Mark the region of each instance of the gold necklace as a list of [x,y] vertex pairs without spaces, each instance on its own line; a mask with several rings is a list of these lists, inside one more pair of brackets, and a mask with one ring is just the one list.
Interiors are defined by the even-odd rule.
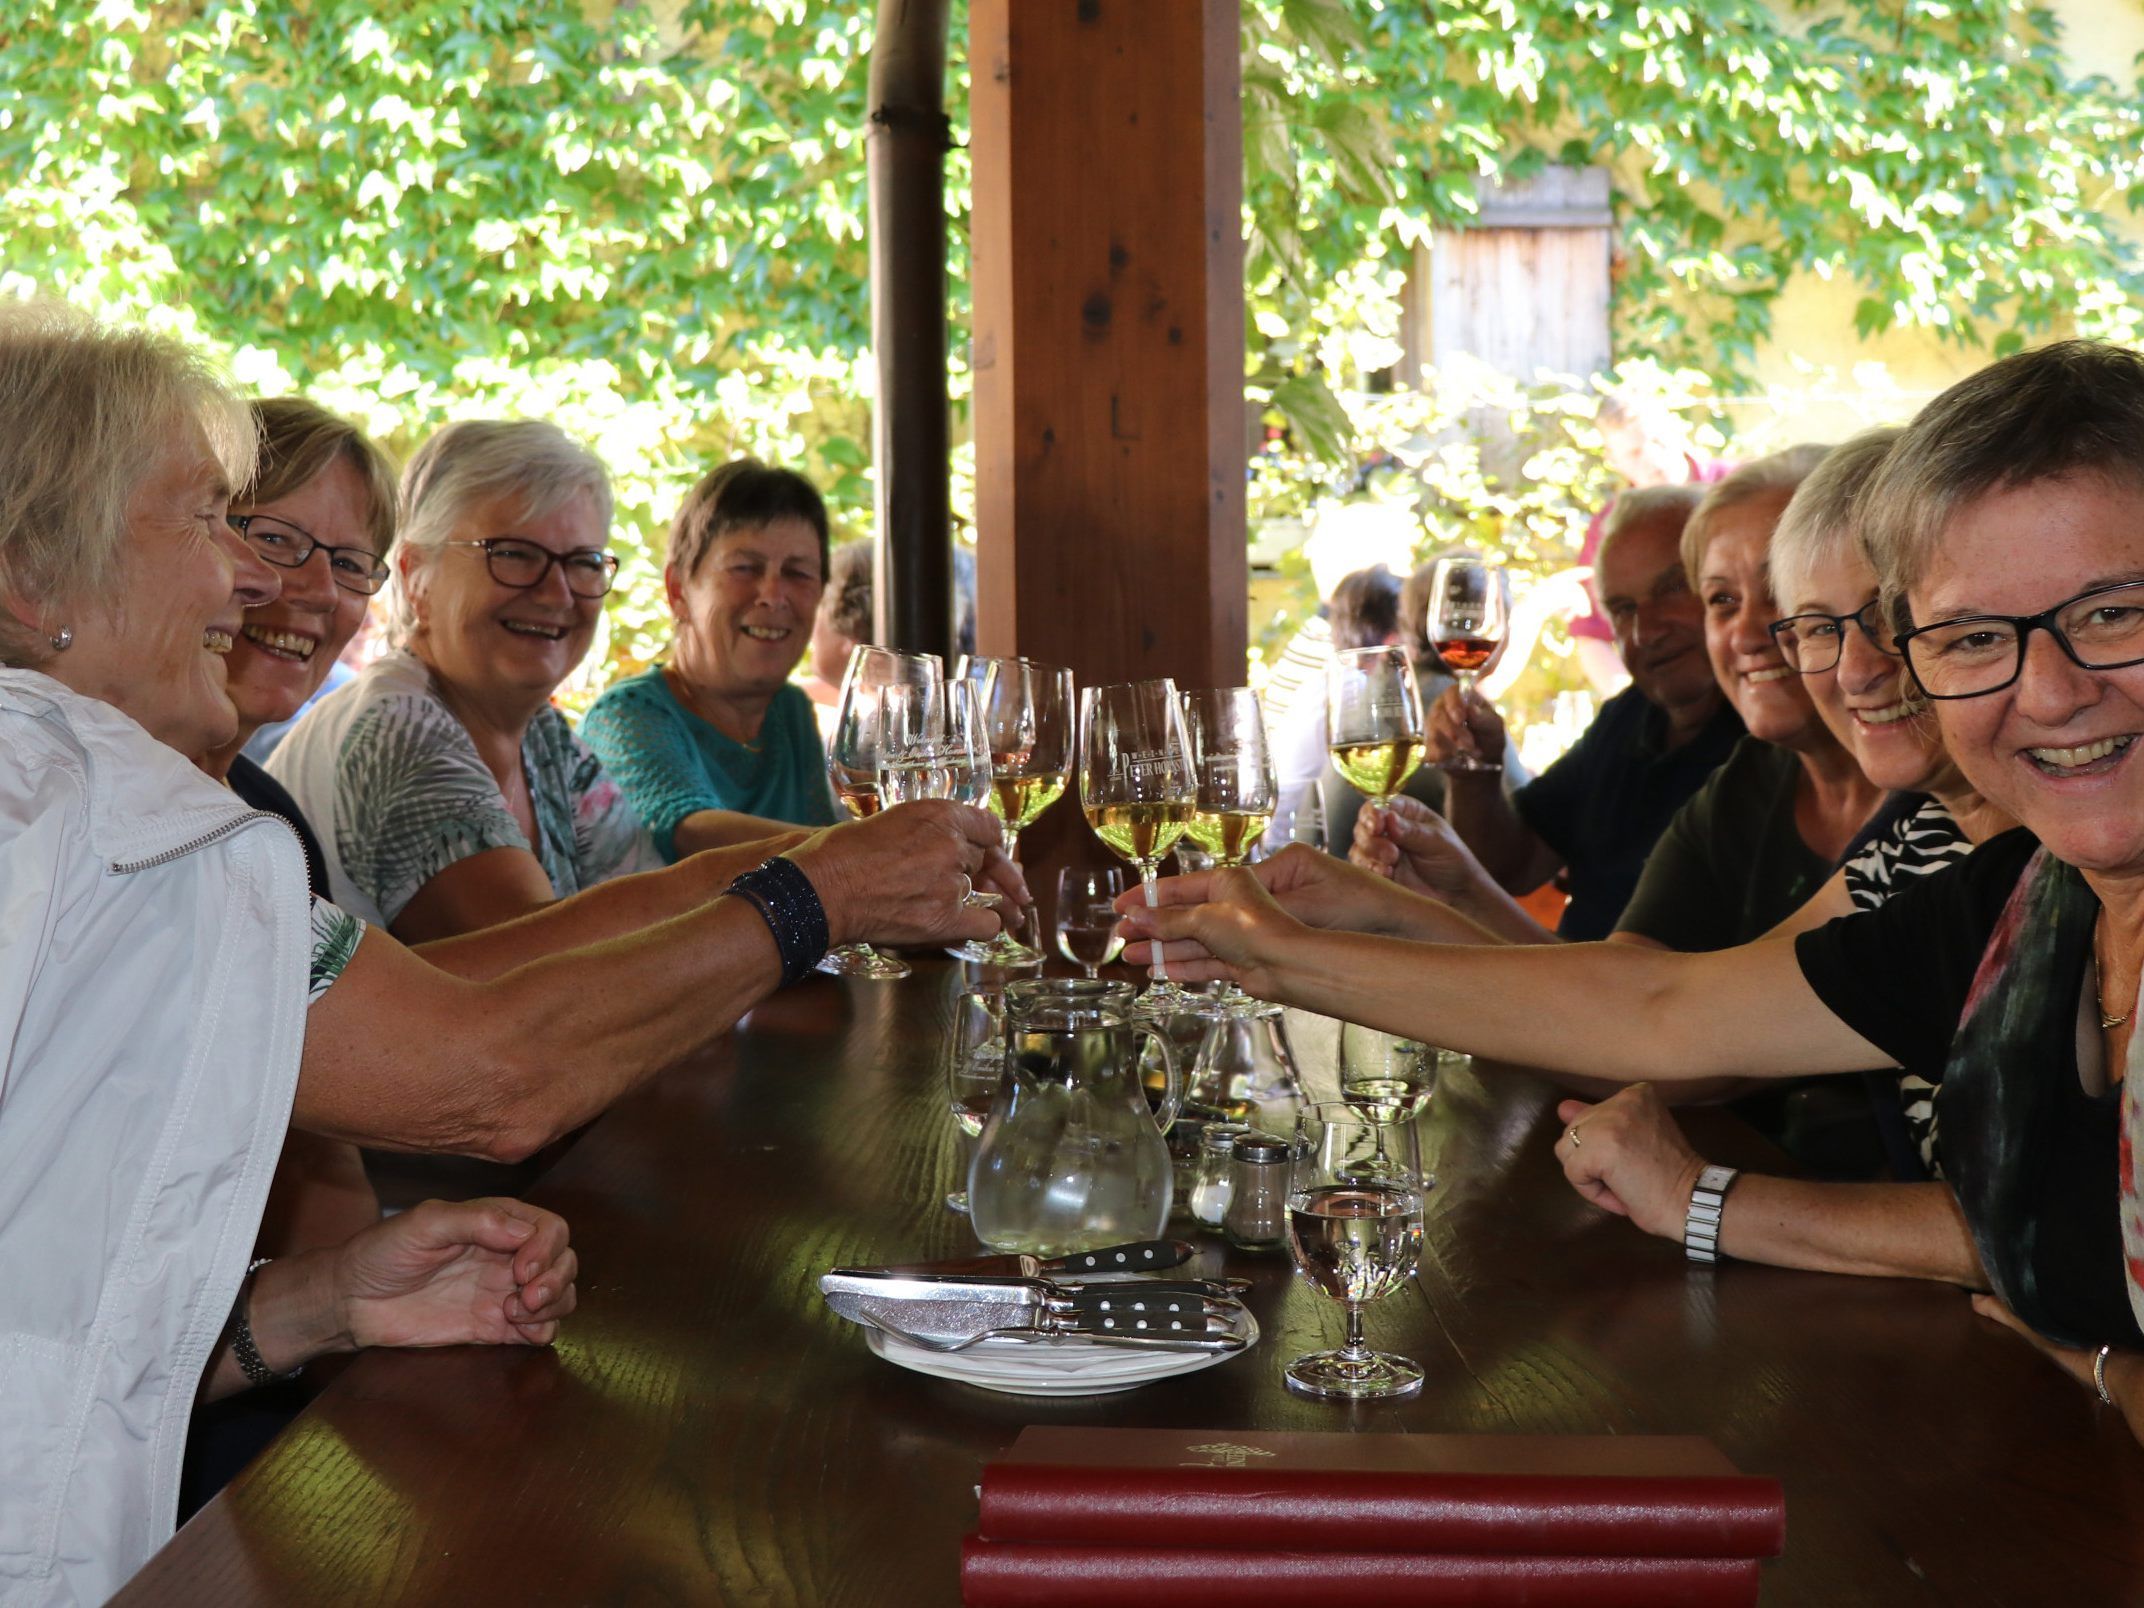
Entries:
[[2133,998],[2129,1009],[2118,1016],[2108,1014],[2104,996],[2104,982],[2108,970],[2104,957],[2105,944],[2104,911],[2095,927],[2095,1002],[2098,1006],[2102,1031],[2111,1031],[2127,1024],[2135,1012],[2135,1002]]
[[691,689],[670,663],[662,666],[662,673],[675,698],[686,710],[729,740],[756,756],[762,753],[764,738],[758,744],[734,736],[708,717],[698,705]]

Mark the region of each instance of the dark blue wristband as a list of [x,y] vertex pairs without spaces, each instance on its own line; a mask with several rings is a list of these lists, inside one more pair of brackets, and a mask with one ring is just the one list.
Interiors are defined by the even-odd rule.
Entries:
[[748,900],[765,920],[775,940],[782,964],[782,984],[786,986],[810,975],[829,948],[830,934],[824,908],[807,875],[791,861],[778,855],[734,879],[725,892]]

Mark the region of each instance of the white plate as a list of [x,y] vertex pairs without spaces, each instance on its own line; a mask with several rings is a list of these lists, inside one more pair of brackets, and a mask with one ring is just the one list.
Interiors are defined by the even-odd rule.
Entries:
[[[1074,1396],[1125,1391],[1157,1380],[1197,1371],[1242,1354],[1238,1351],[1183,1351],[1111,1345],[1074,1338],[1038,1340],[990,1339],[958,1352],[942,1353],[915,1346],[866,1326],[867,1343],[876,1355],[909,1370],[1006,1394],[1042,1396]],[[1237,1328],[1249,1350],[1260,1334],[1255,1318],[1245,1309]]]

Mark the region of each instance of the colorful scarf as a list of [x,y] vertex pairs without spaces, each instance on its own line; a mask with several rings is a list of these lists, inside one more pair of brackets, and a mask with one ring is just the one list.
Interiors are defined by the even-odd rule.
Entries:
[[[2061,1224],[2043,1224],[2031,1208],[2032,1188],[2045,1166],[2063,1102],[2076,1096],[2063,1080],[2073,1080],[2081,979],[2088,975],[2099,902],[2078,872],[2041,849],[2029,862],[2000,917],[1976,971],[1951,1049],[1939,1098],[1946,1166],[1994,1291],[2027,1322],[2050,1333],[2034,1255],[2041,1231],[2060,1232]],[[2144,1201],[2135,1164],[2144,1086],[2144,1033],[2133,1037],[2120,1104],[2120,1214],[2128,1299],[2139,1328],[2144,1328]],[[2115,1336],[2056,1336],[2092,1345]]]

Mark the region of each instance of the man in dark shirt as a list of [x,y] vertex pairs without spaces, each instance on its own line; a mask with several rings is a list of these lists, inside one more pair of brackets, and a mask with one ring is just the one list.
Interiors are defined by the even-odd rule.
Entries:
[[[1703,488],[1671,485],[1635,489],[1616,500],[1596,564],[1595,584],[1632,686],[1610,698],[1578,742],[1542,775],[1507,797],[1497,772],[1454,771],[1448,777],[1447,819],[1484,868],[1508,893],[1523,895],[1560,873],[1572,896],[1557,932],[1570,941],[1598,941],[1613,931],[1656,842],[1683,803],[1697,791],[1742,735],[1742,726],[1720,692],[1705,652],[1701,603],[1689,590],[1679,551],[1681,531]],[[1438,761],[1457,745],[1462,719],[1477,752],[1501,752],[1505,739],[1504,723],[1490,704],[1476,696],[1462,704],[1456,688],[1440,698],[1432,714],[1426,757]]]

